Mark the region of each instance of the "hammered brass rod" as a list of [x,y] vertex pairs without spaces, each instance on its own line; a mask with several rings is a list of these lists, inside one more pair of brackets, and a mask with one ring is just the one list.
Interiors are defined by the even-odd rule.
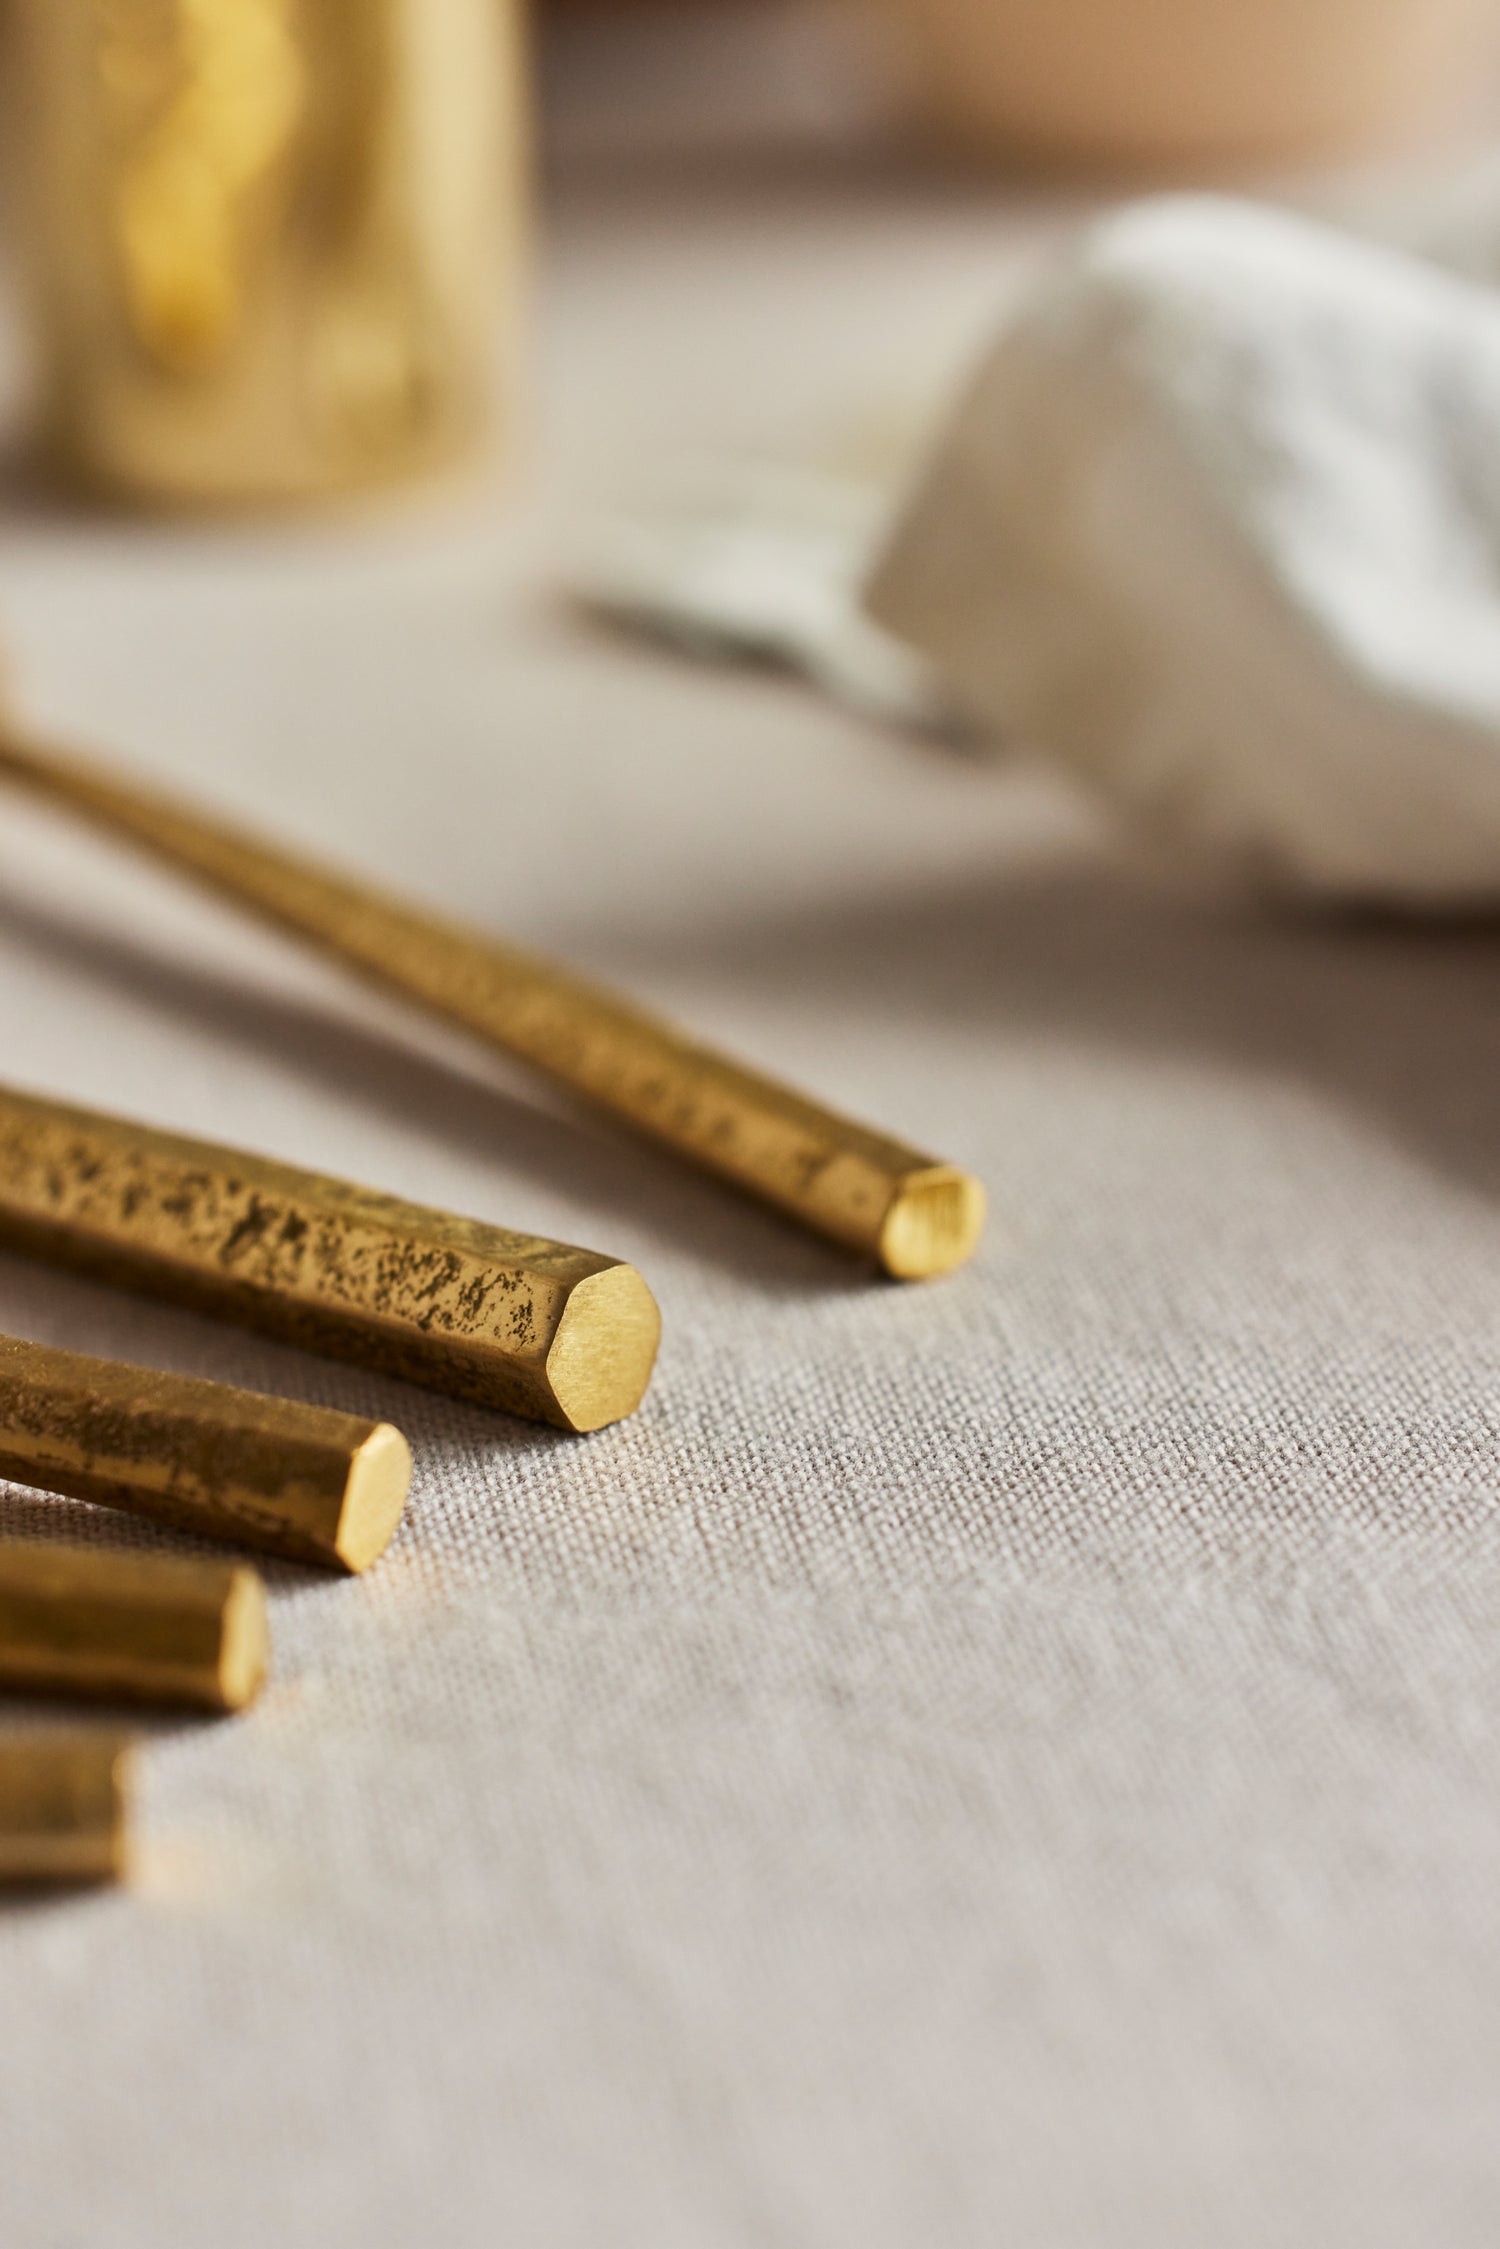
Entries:
[[345,1182],[101,1114],[74,1109],[0,1088],[0,1245],[269,1333],[325,1355],[362,1363],[471,1401],[578,1431],[597,1429],[634,1411],[649,1382],[660,1333],[658,1306],[634,1267],[595,1253],[417,1206]]
[[701,1044],[622,999],[532,955],[328,869],[71,756],[0,735],[0,775],[132,843],[533,1066],[665,1144],[903,1280],[936,1276],[962,1263],[975,1248],[983,1225],[984,1191],[970,1175],[851,1121]]
[[0,1739],[0,1885],[96,1884],[116,1881],[126,1872],[132,1744],[113,1732],[91,1731],[83,1733],[39,1733]]
[[193,1532],[305,1561],[362,1571],[384,1552],[399,1522],[411,1481],[412,1457],[404,1436],[392,1426],[297,1402],[0,1336],[0,1478],[150,1517]]
[[0,1542],[0,1688],[73,1696],[119,1698],[218,1711],[242,1710],[258,1695],[269,1666],[269,1623],[264,1585],[252,1567],[87,1547]]

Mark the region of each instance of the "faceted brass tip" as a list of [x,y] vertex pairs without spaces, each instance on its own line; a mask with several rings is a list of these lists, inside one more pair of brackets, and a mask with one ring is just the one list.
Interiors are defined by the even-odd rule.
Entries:
[[900,1180],[881,1227],[878,1252],[884,1271],[895,1279],[908,1280],[938,1277],[962,1265],[974,1253],[983,1232],[987,1201],[980,1181],[950,1166],[935,1166],[909,1174]]
[[354,1453],[335,1540],[337,1559],[353,1574],[364,1571],[385,1552],[400,1522],[410,1488],[413,1466],[411,1448],[402,1433],[391,1424],[379,1424]]
[[650,1382],[660,1339],[662,1316],[644,1279],[631,1265],[616,1264],[583,1279],[572,1288],[547,1357],[546,1368],[561,1425],[579,1433],[595,1431],[634,1413]]
[[[419,1206],[240,1151],[164,1134],[121,1118],[72,1109],[0,1088],[0,1244],[268,1332],[312,1350],[366,1364],[489,1407],[553,1422],[561,1416],[545,1363],[573,1288],[615,1262],[588,1250]],[[156,1443],[197,1454],[191,1426],[207,1418],[271,1447],[253,1477],[230,1465],[239,1440],[232,1435],[212,1475],[187,1456],[182,1476],[143,1475],[119,1455],[115,1415],[95,1416],[90,1456],[113,1452],[110,1472],[73,1460],[69,1487],[114,1485],[106,1499],[203,1527],[209,1511],[284,1552],[338,1563],[334,1540],[353,1449],[370,1434],[371,1423],[223,1392],[214,1397],[136,1372],[109,1378],[131,1398],[149,1384]],[[0,1457],[6,1418],[26,1429],[35,1417],[24,1382],[6,1387],[0,1342]],[[295,1465],[309,1444],[322,1463]]]
[[257,1571],[249,1567],[234,1568],[222,1615],[218,1676],[219,1701],[226,1712],[236,1712],[248,1706],[259,1694],[269,1673],[271,1649],[269,1613],[265,1586]]
[[[983,1204],[976,1183],[764,1076],[566,970],[309,861],[100,768],[0,732],[0,776],[188,874],[590,1100],[677,1153],[900,1279],[930,1278],[959,1264],[975,1246]],[[196,1213],[211,1204],[215,1224],[175,1226],[180,1296],[183,1251],[198,1305],[269,1326],[275,1301],[276,1333],[486,1402],[549,1420],[559,1416],[550,1394],[535,1399],[515,1369],[490,1368],[490,1395],[472,1364],[459,1374],[451,1343],[464,1326],[467,1276],[449,1292],[458,1325],[434,1333],[419,1269],[401,1294],[399,1339],[370,1318],[340,1191],[324,1274],[341,1290],[337,1321],[326,1298],[272,1278],[250,1313],[246,1264],[285,1264],[286,1235],[258,1207],[267,1183],[281,1206],[317,1194],[325,1211],[330,1183],[258,1163],[252,1200],[244,1157],[218,1152],[234,1168],[189,1198]],[[50,1173],[26,1159],[27,1188],[0,1217],[10,1247],[82,1263],[83,1206],[111,1209],[90,1261],[118,1282],[123,1264],[161,1276],[163,1242],[120,1227],[117,1200],[80,1173],[72,1142],[65,1208],[49,1191]],[[542,1251],[555,1278],[557,1246],[533,1244],[515,1254],[532,1280]],[[405,1211],[429,1250],[436,1214]],[[185,1142],[161,1143],[167,1161],[195,1163]]]

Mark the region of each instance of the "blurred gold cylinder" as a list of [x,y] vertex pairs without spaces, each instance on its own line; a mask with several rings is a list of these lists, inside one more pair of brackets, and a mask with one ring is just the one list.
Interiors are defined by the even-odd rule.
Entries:
[[497,348],[514,331],[525,170],[518,0],[18,0],[21,192],[42,349],[42,399],[49,453],[70,476],[145,501],[218,505],[310,498],[391,479],[440,463],[479,439],[497,393]]

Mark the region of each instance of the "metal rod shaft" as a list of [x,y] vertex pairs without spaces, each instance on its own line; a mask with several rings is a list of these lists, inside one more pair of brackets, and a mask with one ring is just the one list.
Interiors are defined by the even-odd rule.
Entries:
[[755,1194],[847,1249],[872,1258],[894,1277],[913,1280],[946,1272],[970,1256],[982,1230],[985,1198],[978,1182],[961,1171],[848,1119],[691,1039],[628,1002],[547,962],[328,869],[76,758],[0,734],[0,775],[148,852],[540,1070],[698,1164]]
[[207,1536],[358,1572],[378,1558],[393,1537],[409,1491],[412,1463],[407,1441],[394,1427],[306,1404],[0,1337],[0,1478],[124,1510]]
[[114,1732],[92,1731],[79,1734],[42,1733],[0,1739],[0,1884],[90,1884],[118,1880],[126,1869],[131,1743]]
[[0,1088],[0,1244],[275,1335],[328,1356],[366,1364],[465,1399],[578,1431],[597,1429],[634,1411],[649,1384],[661,1327],[656,1302],[635,1268],[595,1253],[417,1206],[322,1175]]
[[265,1589],[257,1572],[249,1566],[29,1542],[0,1544],[0,1686],[52,1695],[117,1698],[219,1711],[241,1710],[258,1695],[269,1665],[269,1629]]

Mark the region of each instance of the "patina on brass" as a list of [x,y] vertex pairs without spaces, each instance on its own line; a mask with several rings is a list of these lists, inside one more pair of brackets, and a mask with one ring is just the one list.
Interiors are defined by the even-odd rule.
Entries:
[[595,1253],[417,1206],[336,1179],[0,1088],[0,1244],[271,1333],[319,1353],[373,1366],[458,1397],[577,1431],[594,1430],[634,1412],[648,1386],[661,1330],[657,1304],[635,1268]]
[[125,1510],[204,1535],[358,1573],[379,1558],[395,1533],[408,1493],[413,1463],[406,1439],[391,1426],[300,1403],[0,1336],[0,1478]]
[[267,1676],[270,1648],[267,1602],[262,1581],[253,1567],[86,1547],[0,1542],[0,1687],[57,1695],[115,1698],[236,1712],[254,1700]]
[[100,769],[0,734],[0,774],[165,860],[550,1075],[638,1128],[903,1280],[933,1277],[961,1264],[975,1249],[984,1220],[984,1190],[970,1175],[846,1119],[694,1041],[628,1003],[552,965],[198,814],[172,798],[125,783]]
[[119,1880],[126,1871],[132,1744],[113,1732],[90,1731],[82,1733],[38,1733],[0,1737],[0,1885],[100,1884]]

